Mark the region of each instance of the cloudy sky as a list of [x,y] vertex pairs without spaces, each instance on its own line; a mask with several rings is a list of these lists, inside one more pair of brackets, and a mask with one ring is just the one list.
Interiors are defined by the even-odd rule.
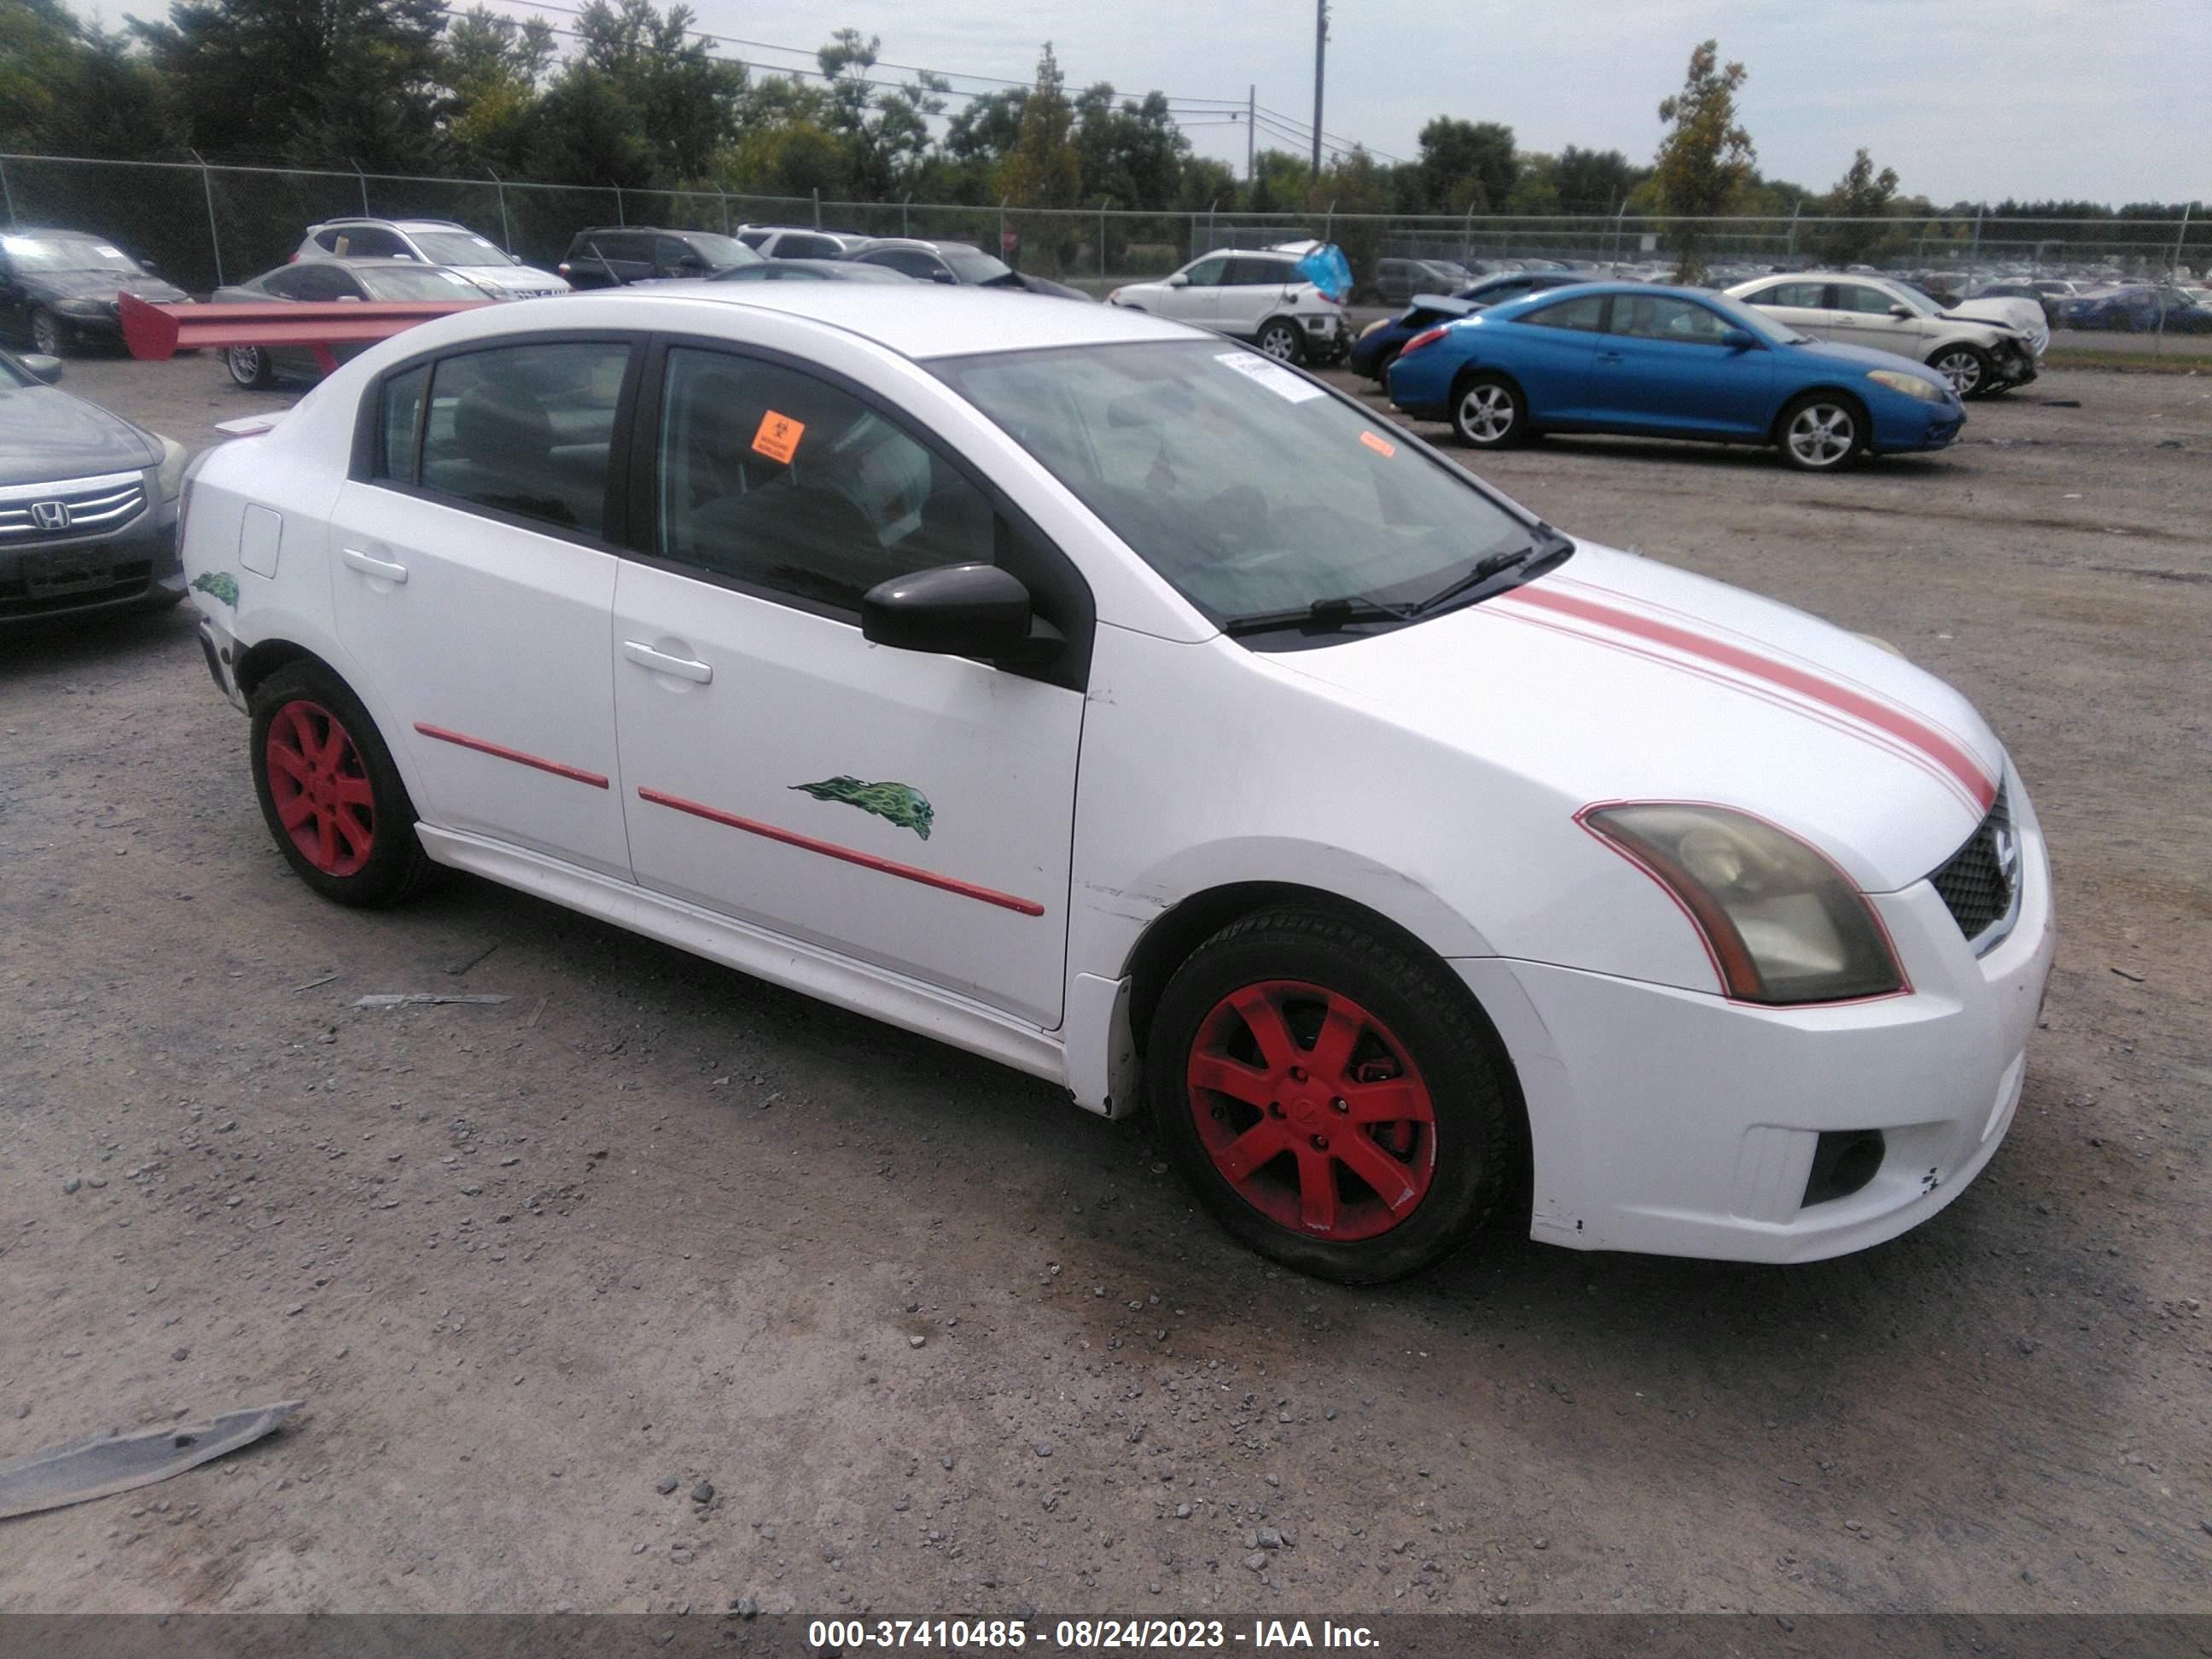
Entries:
[[[1422,123],[1437,112],[1510,123],[1524,149],[1613,148],[1645,161],[1661,135],[1656,105],[1679,85],[1692,45],[1711,36],[1751,71],[1741,105],[1766,173],[1826,189],[1863,144],[1900,173],[1905,191],[1942,201],[2057,197],[2105,201],[2212,199],[2212,4],[2206,0],[1475,0],[1414,8],[1335,0],[1324,125],[1328,132],[1410,158]],[[1185,99],[1240,100],[1254,82],[1261,105],[1307,121],[1311,115],[1313,15],[1310,0],[1284,7],[1165,0],[692,0],[705,30],[808,48],[844,24],[881,36],[885,59],[988,76],[1026,77],[1049,38],[1073,85],[1107,80],[1125,91],[1156,88]],[[1243,129],[1210,126],[1191,133],[1207,152],[1243,163]],[[796,61],[750,47],[730,49],[765,63]]]

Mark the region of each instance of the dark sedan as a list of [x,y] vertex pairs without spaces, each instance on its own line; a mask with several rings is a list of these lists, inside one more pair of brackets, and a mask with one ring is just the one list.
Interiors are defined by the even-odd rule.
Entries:
[[849,257],[854,263],[884,266],[912,278],[949,285],[968,285],[1017,289],[1054,297],[1088,301],[1093,297],[1079,289],[1028,273],[1020,272],[970,244],[895,237],[871,241]]
[[87,342],[118,343],[121,337],[117,312],[118,296],[126,291],[155,304],[185,302],[189,296],[112,244],[85,232],[21,228],[0,236],[0,333],[25,341],[39,354],[59,357]]
[[1513,271],[1498,272],[1449,295],[1419,295],[1403,313],[1372,323],[1354,340],[1348,364],[1353,371],[1383,385],[1391,362],[1411,338],[1443,321],[1549,289],[1573,285],[1590,279],[1587,276],[1570,271]]
[[557,268],[560,275],[580,291],[621,287],[641,282],[706,277],[758,262],[763,256],[738,240],[713,233],[640,227],[593,227],[578,232]]
[[2127,287],[2061,301],[2057,308],[2058,325],[2076,329],[2156,332],[2162,327],[2166,332],[2212,332],[2212,312],[2179,288],[2145,285]]
[[188,456],[181,446],[53,387],[63,365],[50,355],[18,358],[0,351],[0,624],[85,612],[115,612],[171,607],[186,591],[176,548],[177,505]]
[[[210,297],[213,303],[265,304],[272,301],[317,303],[343,302],[479,301],[486,297],[482,289],[447,268],[378,258],[299,259],[245,282],[216,289]],[[233,380],[243,388],[266,388],[283,375],[319,379],[321,372],[312,345],[283,347],[237,346],[226,349],[226,363]],[[362,343],[336,346],[333,355],[341,362],[368,348]]]

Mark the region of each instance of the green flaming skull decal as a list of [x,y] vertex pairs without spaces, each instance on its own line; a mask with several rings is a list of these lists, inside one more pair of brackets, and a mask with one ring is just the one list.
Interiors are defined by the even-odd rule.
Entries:
[[912,830],[926,842],[931,834],[934,810],[927,798],[910,786],[897,781],[865,782],[852,776],[841,775],[827,780],[788,787],[819,799],[849,805]]
[[239,600],[239,588],[235,578],[228,572],[210,572],[194,577],[190,585],[192,589],[203,591],[235,610]]

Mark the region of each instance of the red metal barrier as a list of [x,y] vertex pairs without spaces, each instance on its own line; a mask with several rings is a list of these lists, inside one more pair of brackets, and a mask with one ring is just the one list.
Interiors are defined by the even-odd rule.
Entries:
[[120,297],[118,313],[125,342],[134,359],[164,361],[180,349],[240,346],[311,346],[324,374],[337,368],[332,345],[379,341],[421,322],[495,301],[353,302],[271,302],[264,304],[154,305],[127,294]]

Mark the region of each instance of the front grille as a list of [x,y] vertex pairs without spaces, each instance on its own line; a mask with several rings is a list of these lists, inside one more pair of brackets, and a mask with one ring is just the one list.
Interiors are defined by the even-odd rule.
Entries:
[[[1992,807],[1965,845],[1929,878],[1966,938],[1972,942],[2010,914],[2015,894],[2016,853],[2008,854],[2016,844],[2005,790],[2001,784]],[[2014,874],[2007,874],[2008,862]]]
[[0,489],[0,546],[19,546],[46,542],[62,542],[104,534],[126,524],[145,508],[146,495],[141,474],[128,472],[42,484],[13,485]]

